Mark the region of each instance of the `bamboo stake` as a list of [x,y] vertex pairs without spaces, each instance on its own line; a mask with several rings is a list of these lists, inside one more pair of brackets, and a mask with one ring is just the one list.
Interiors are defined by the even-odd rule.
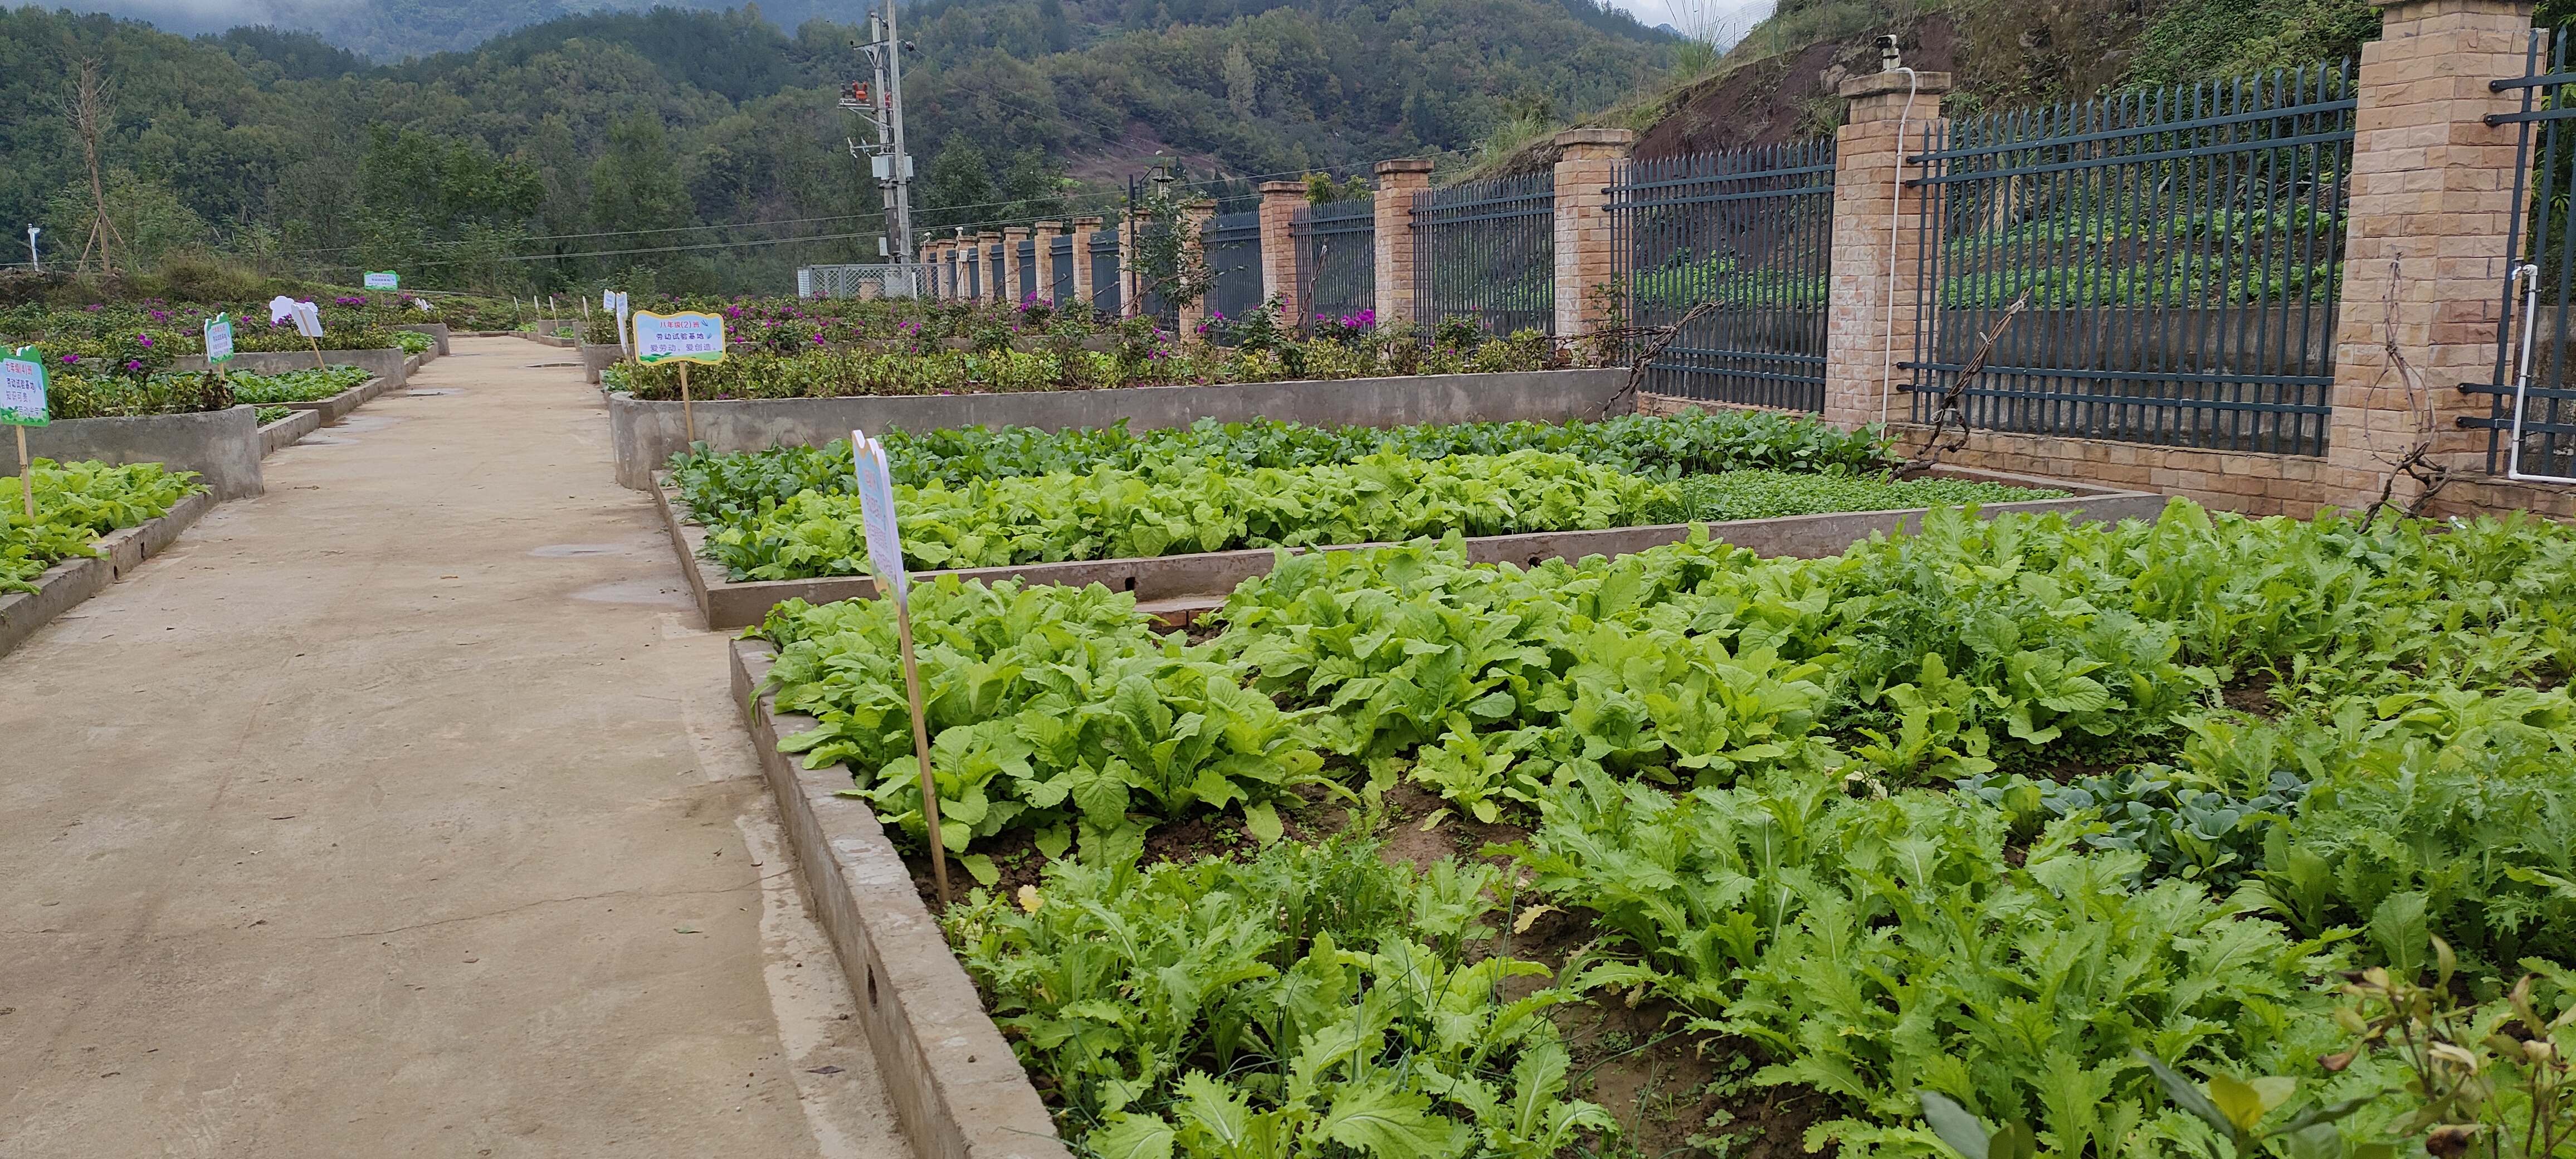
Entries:
[[[35,520],[35,508],[33,497],[32,461],[27,448],[24,426],[15,426],[17,450],[22,466],[22,495],[24,499],[26,514],[32,531]],[[905,636],[907,642],[905,655],[909,663],[908,625]]]
[[687,442],[692,445],[696,442],[694,431],[694,423],[688,376],[689,361],[682,359],[679,364],[680,384],[684,407],[684,418]]
[[912,718],[913,733],[924,801],[925,822],[931,846],[935,883],[943,909],[950,901],[936,786],[908,610],[908,598],[899,590],[889,593],[896,606],[900,648]]

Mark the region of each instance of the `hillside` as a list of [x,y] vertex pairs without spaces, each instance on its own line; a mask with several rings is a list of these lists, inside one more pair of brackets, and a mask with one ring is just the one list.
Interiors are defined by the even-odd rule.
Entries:
[[[2359,0],[1934,0],[1783,0],[1775,14],[1699,75],[1676,78],[1574,123],[1631,127],[1640,133],[1637,156],[1648,158],[1772,143],[1829,133],[1842,122],[1843,108],[1835,90],[1844,79],[1878,69],[1876,37],[1896,33],[1907,65],[1954,74],[1955,91],[1944,106],[1954,116],[2075,100],[2136,88],[2207,81],[2354,55],[2379,32],[2377,9]],[[1479,174],[1532,172],[1554,160],[1538,133],[1526,143],[1479,166]],[[2559,0],[2539,14],[2542,23],[2557,22],[2556,7],[2576,8]]]
[[[53,225],[55,245],[78,245],[85,167],[59,107],[79,60],[99,58],[118,87],[115,114],[101,144],[119,216],[145,251],[212,232],[233,252],[273,263],[408,268],[434,283],[568,287],[633,264],[689,286],[781,285],[794,261],[873,257],[878,198],[843,146],[858,124],[831,104],[834,87],[860,72],[847,27],[809,20],[790,32],[750,7],[720,14],[667,8],[558,17],[454,51],[380,65],[311,34],[249,28],[189,39],[130,21],[20,9],[0,12],[0,143],[14,163],[0,172],[0,213]],[[1160,151],[1185,159],[1195,175],[1249,176],[1361,164],[1384,156],[1463,149],[1516,116],[1603,108],[1666,72],[1673,38],[1583,0],[932,0],[907,10],[914,153],[948,178],[927,191],[953,208],[940,222],[1062,210],[1066,172],[1112,186]],[[782,236],[825,239],[760,250],[687,249]],[[443,6],[501,19],[527,3]],[[794,226],[711,229],[754,220]]]

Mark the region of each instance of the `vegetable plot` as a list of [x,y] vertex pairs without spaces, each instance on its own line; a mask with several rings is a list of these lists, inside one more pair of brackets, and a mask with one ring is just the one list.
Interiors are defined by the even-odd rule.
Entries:
[[[1812,421],[1693,415],[1670,419],[1632,417],[1601,424],[1502,424],[1353,431],[1278,425],[1201,426],[1134,438],[1118,428],[1050,436],[1028,431],[946,433],[904,441],[907,482],[896,489],[908,561],[916,569],[939,569],[1389,541],[1454,532],[1477,536],[2061,497],[2062,493],[1959,480],[1902,481],[1736,469],[1755,465],[1834,466],[1873,460],[1881,448],[1874,436],[1843,436]],[[866,574],[856,506],[828,449],[682,457],[676,473],[684,505],[710,528],[705,550],[736,581]],[[1050,473],[974,475],[1007,457],[1067,467]]]
[[[1700,540],[1579,564],[1468,566],[1453,542],[1298,556],[1236,590],[1204,643],[1154,634],[1121,594],[941,581],[915,589],[943,625],[922,657],[942,799],[1024,818],[942,832],[956,850],[1027,824],[1054,863],[1036,888],[952,910],[950,933],[1076,1140],[1135,1153],[1220,1156],[1254,1122],[1368,1154],[1526,1153],[1494,1131],[1497,1098],[1585,1139],[1604,1128],[1538,1036],[1474,1040],[1516,1017],[1483,980],[1439,1001],[1401,996],[1513,955],[1481,907],[1545,902],[1581,914],[1597,939],[1528,1000],[1658,1002],[1697,1041],[1752,1044],[1755,1084],[1822,1092],[1835,1108],[1808,1136],[1849,1156],[1945,1154],[1962,1121],[1937,1134],[1918,1117],[1934,1096],[2044,1155],[2199,1153],[2217,1121],[2248,1138],[2298,1136],[2302,1155],[2515,1113],[2520,1103],[2390,1095],[2424,1060],[2400,1050],[2350,1053],[2364,1020],[2334,1021],[2336,969],[2456,973],[2460,1042],[2507,1017],[2516,978],[2542,1020],[2576,996],[2576,813],[2566,795],[2576,764],[2576,532],[2550,523],[2244,520],[2177,502],[2155,526],[1934,513],[1921,535],[1870,542],[1827,560],[1766,559]],[[871,602],[776,611],[781,705],[824,721],[788,747],[853,767],[895,833],[926,839],[901,787],[909,754],[900,680]],[[1445,863],[1370,885],[1282,835],[1292,796],[1373,803],[1407,780],[1462,814],[1523,827],[1527,837],[1487,851],[1512,869]],[[1221,809],[1269,850],[1246,862],[1132,867],[1148,828]],[[1389,903],[1344,930],[1278,899],[1373,891],[1415,897],[1410,922]],[[1386,1102],[1401,1134],[1354,1142],[1323,1133],[1345,1096]],[[2264,1092],[2239,1121],[2171,1100],[2237,1107],[2226,1083]],[[1469,899],[1464,919],[1423,907],[1438,897]]]
[[29,524],[19,475],[0,476],[0,501],[7,505],[0,513],[0,591],[36,591],[32,581],[50,567],[66,559],[97,555],[96,538],[165,515],[182,497],[204,489],[193,482],[194,472],[167,473],[160,464],[109,465],[95,461],[60,463],[40,457],[32,461],[36,520]]

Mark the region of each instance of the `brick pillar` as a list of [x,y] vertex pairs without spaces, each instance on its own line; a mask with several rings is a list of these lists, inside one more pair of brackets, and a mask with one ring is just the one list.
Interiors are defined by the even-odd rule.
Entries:
[[[1203,256],[1203,235],[1216,208],[1214,200],[1198,200],[1183,207],[1184,235],[1184,266],[1192,264]],[[1184,340],[1198,338],[1197,329],[1206,318],[1207,303],[1204,294],[1177,305],[1177,331]]]
[[[2522,75],[2533,13],[2529,0],[2397,0],[2383,7],[2383,38],[2364,46],[2357,78],[2356,130],[2336,342],[2325,500],[2356,510],[2376,500],[2410,450],[2427,443],[2431,464],[2482,472],[2485,432],[2460,430],[2455,417],[2488,412],[2485,398],[2459,393],[2457,385],[2491,376],[2502,292],[2516,248],[2508,234],[2516,160],[2515,125],[2485,125],[2486,114],[2519,111],[2519,94],[2490,92],[2488,80]],[[2390,498],[2404,504],[2419,495],[2422,485],[2401,474]],[[2390,362],[2388,344],[2392,338],[2413,379]]]
[[[1904,189],[1895,170],[1900,155],[1919,151],[1925,128],[1945,125],[1939,98],[1952,87],[1949,73],[1898,71],[1853,78],[1839,88],[1848,105],[1848,121],[1838,130],[1832,231],[1824,419],[1847,429],[1907,416],[1908,406],[1899,389],[1910,373],[1892,364],[1912,357],[1919,276],[1919,189]],[[1911,113],[1906,113],[1910,82],[1913,90]],[[1919,167],[1908,167],[1905,177],[1919,176]]]
[[1037,221],[1033,228],[1033,239],[1035,243],[1036,291],[1040,299],[1054,305],[1056,268],[1053,249],[1054,239],[1065,232],[1065,221]]
[[1373,205],[1375,233],[1375,317],[1380,327],[1413,317],[1416,240],[1411,212],[1416,195],[1427,190],[1433,161],[1429,158],[1408,158],[1378,162],[1373,169],[1378,183]]
[[952,295],[949,283],[949,244],[943,241],[934,241],[925,246],[923,252],[923,261],[930,266],[932,283],[931,295],[934,300],[944,300]]
[[1003,303],[1009,301],[1008,290],[995,255],[1004,235],[997,231],[985,231],[977,235],[974,250],[979,269],[979,279],[981,286],[981,300],[988,304]]
[[1293,235],[1295,211],[1306,204],[1306,191],[1303,182],[1276,181],[1259,184],[1260,268],[1264,299],[1279,302],[1278,323],[1294,328],[1303,319],[1304,311],[1296,275],[1296,241]]
[[1095,303],[1097,289],[1094,282],[1090,250],[1094,236],[1100,229],[1103,219],[1098,216],[1083,216],[1072,219],[1070,233],[1073,241],[1072,268],[1073,293],[1076,300],[1087,307]]
[[1554,312],[1556,337],[1569,340],[1589,334],[1609,313],[1591,291],[1614,282],[1616,267],[1607,194],[1634,147],[1635,132],[1624,128],[1583,128],[1561,131],[1550,142],[1561,151],[1554,169]]
[[1002,283],[1004,303],[1016,306],[1022,301],[1023,277],[1027,263],[1021,255],[1021,244],[1030,239],[1031,231],[1025,227],[1010,227],[1002,231],[1002,246],[1004,275]]

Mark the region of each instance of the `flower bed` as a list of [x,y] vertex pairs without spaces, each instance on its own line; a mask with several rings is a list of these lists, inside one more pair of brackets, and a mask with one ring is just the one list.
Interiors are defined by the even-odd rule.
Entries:
[[[1223,1136],[1333,1138],[1359,1108],[1406,1148],[1545,1155],[1610,1145],[1583,1076],[1641,1055],[1710,1084],[1657,1116],[1605,1105],[1642,1151],[1771,1129],[1852,1155],[1932,1155],[1960,1133],[1925,1091],[2058,1154],[2186,1151],[2218,1130],[2293,1123],[2314,1155],[2444,1121],[2398,1090],[2435,1034],[2506,1093],[2555,1056],[2520,1046],[2576,998],[2567,771],[2575,769],[2576,531],[2547,524],[2245,520],[2178,503],[2155,525],[1932,515],[1923,535],[1871,541],[1827,560],[1766,559],[1706,541],[1534,568],[1472,564],[1436,543],[1292,557],[1235,591],[1204,632],[1163,635],[1121,593],[942,580],[916,587],[914,621],[948,845],[986,891],[947,911],[949,937],[1069,1139],[1103,1153],[1223,1154]],[[778,709],[815,718],[781,745],[816,767],[844,764],[898,842],[926,843],[887,606],[784,607],[767,623]],[[1389,871],[1354,840],[1407,843],[1444,824],[1476,858]],[[2353,998],[2348,1025],[2415,1016],[2415,1058],[2360,1048],[2332,1013]],[[2390,1016],[2383,1000],[2437,965],[2449,986]],[[1625,1009],[1647,1014],[1633,1047],[1582,1029]],[[2535,1015],[2497,1048],[2463,1027],[2517,1020],[2516,1001]],[[2340,996],[2338,968],[2383,968]]]

